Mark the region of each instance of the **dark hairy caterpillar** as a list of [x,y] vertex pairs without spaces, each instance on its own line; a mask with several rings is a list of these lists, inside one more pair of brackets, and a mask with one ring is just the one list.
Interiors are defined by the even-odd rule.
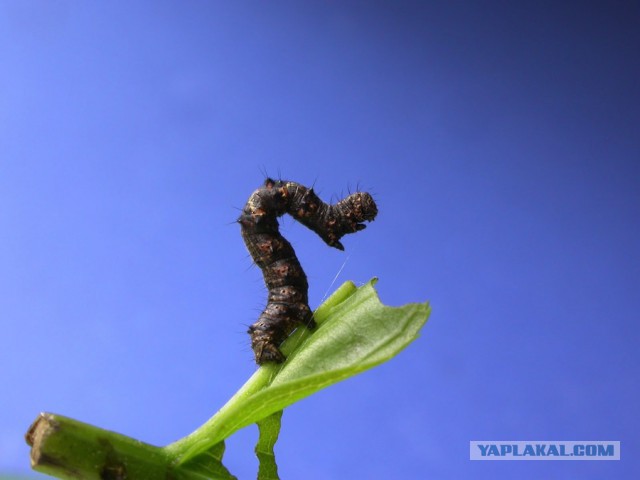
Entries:
[[300,324],[314,329],[315,325],[308,302],[308,285],[307,278],[290,243],[280,233],[277,217],[286,213],[316,233],[330,246],[345,250],[339,239],[346,234],[365,229],[364,221],[373,221],[377,214],[377,207],[371,195],[365,192],[357,192],[332,205],[324,203],[313,190],[294,182],[267,178],[263,186],[252,193],[243,209],[239,219],[243,239],[252,258],[262,271],[268,292],[268,303],[258,319],[248,330],[257,365],[267,362],[282,362],[286,359],[277,346]]

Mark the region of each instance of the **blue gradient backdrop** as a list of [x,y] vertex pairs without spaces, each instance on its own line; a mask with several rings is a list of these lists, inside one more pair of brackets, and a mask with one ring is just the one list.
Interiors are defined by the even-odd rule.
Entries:
[[[29,473],[24,432],[40,410],[60,413],[156,444],[168,444],[193,430],[218,409],[254,370],[245,328],[254,321],[266,297],[259,270],[252,268],[235,220],[242,205],[267,174],[314,185],[324,198],[333,199],[357,187],[375,192],[381,215],[364,233],[345,239],[346,254],[329,249],[314,235],[287,218],[282,224],[309,276],[311,305],[316,307],[328,290],[348,279],[361,283],[378,275],[381,300],[392,305],[430,299],[434,312],[420,339],[393,361],[288,408],[277,452],[283,479],[640,478],[639,361],[640,257],[640,6],[635,1],[537,2],[293,2],[102,2],[0,1],[0,385],[0,472]],[[621,462],[470,462],[469,440],[621,440]],[[226,465],[242,479],[255,478],[254,427],[229,439]],[[337,284],[330,284],[346,260]]]

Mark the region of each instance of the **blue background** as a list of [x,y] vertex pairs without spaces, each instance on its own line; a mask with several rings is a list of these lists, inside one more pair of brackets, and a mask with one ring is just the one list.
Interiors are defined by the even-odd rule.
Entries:
[[[391,362],[287,408],[277,452],[282,479],[639,478],[640,142],[640,6],[634,1],[287,2],[96,2],[0,1],[0,316],[3,325],[0,355],[0,472],[29,473],[25,430],[40,411],[53,411],[163,446],[194,430],[223,404],[255,369],[245,331],[267,299],[259,270],[252,267],[235,220],[247,198],[267,174],[314,185],[324,199],[333,200],[358,187],[375,193],[381,215],[366,231],[345,239],[346,254],[326,247],[316,236],[288,218],[281,223],[309,277],[311,307],[347,278],[362,283],[378,275],[381,299],[390,306],[430,299],[434,312],[420,339]],[[470,462],[469,440],[621,440],[621,462]],[[255,478],[253,426],[229,438],[226,465],[242,479]]]

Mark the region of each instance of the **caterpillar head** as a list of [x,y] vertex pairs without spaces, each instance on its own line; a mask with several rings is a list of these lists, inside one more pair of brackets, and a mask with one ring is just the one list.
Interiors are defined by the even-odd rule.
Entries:
[[324,231],[320,233],[325,242],[331,246],[340,250],[344,250],[344,247],[340,241],[341,236],[363,230],[367,227],[361,222],[368,221],[373,221],[377,215],[378,211],[377,206],[371,195],[366,192],[357,192],[350,195],[332,207],[331,214]]
[[372,196],[366,192],[357,192],[347,197],[344,201],[349,201],[349,208],[353,213],[353,220],[359,223],[365,221],[373,221],[377,215],[378,211],[377,206]]

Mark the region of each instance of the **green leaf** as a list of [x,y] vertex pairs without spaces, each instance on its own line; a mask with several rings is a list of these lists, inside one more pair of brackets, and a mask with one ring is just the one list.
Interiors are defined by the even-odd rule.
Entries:
[[257,422],[259,430],[259,439],[254,449],[259,461],[259,465],[258,480],[279,480],[275,458],[274,447],[279,435],[281,424],[282,411],[279,411]]
[[256,422],[326,387],[364,371],[392,358],[416,339],[430,312],[428,303],[407,305],[395,308],[386,306],[381,303],[374,288],[375,278],[357,290],[352,282],[347,282],[314,313],[318,326],[313,333],[299,328],[283,345],[281,349],[288,357],[283,365],[264,365],[256,373],[220,411],[200,428],[187,437],[165,448],[180,464],[193,458],[239,429]]
[[199,476],[203,479],[230,480],[236,480],[236,477],[232,475],[222,463],[222,459],[225,449],[224,440],[212,446],[211,449],[193,458],[187,463],[181,465],[179,471]]
[[330,316],[290,357],[268,386],[248,399],[238,419],[245,425],[253,423],[260,418],[285,407],[330,385],[359,373],[392,358],[416,338],[420,328],[426,321],[428,314],[428,305],[413,304],[398,308],[387,307],[381,304],[373,287],[374,282],[370,282],[333,310]]

